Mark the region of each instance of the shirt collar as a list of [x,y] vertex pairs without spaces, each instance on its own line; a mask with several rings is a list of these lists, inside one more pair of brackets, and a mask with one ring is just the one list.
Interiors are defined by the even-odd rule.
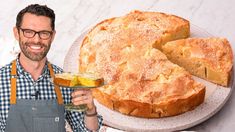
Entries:
[[[16,60],[16,64],[17,70],[18,75],[28,75],[29,73],[25,71],[21,64],[20,63],[19,58],[19,54]],[[48,76],[49,77],[50,76],[48,64],[50,62],[46,61],[46,63],[43,69],[42,73],[39,78],[41,77],[45,77]]]

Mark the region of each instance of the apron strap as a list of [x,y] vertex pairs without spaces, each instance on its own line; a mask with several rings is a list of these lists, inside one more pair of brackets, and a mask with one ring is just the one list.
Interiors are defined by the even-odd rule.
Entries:
[[[63,104],[63,100],[61,92],[59,86],[55,85],[54,84],[54,89],[57,96],[57,100],[58,104],[62,105]],[[51,77],[54,78],[54,72],[51,64],[49,62],[48,65],[50,72]]]
[[15,59],[12,63],[11,74],[11,89],[10,100],[10,104],[16,104],[16,83],[17,85],[16,81],[17,77],[16,79],[17,75],[16,68],[16,61]]
[[[17,71],[16,65],[16,61],[15,59],[12,63],[11,74],[11,89],[10,100],[10,104],[16,104],[16,87],[17,81],[16,83],[17,75],[16,69]],[[54,87],[56,95],[57,95],[57,100],[58,104],[62,105],[63,104],[63,100],[62,95],[60,89],[56,84]],[[50,63],[48,63],[48,65],[50,72],[51,77],[54,78],[54,72],[52,67]]]

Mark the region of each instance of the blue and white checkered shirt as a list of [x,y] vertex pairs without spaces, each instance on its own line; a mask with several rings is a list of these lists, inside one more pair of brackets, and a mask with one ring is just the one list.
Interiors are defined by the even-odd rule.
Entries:
[[[34,81],[31,75],[23,69],[19,62],[19,59],[16,60],[17,70],[17,98],[20,99],[41,100],[56,99],[56,93],[55,93],[53,84],[50,81],[50,74],[48,66],[48,61],[46,64],[43,70],[43,72],[40,76],[36,81]],[[10,82],[12,62],[4,67],[3,66],[0,70],[0,132],[4,132],[6,125],[6,119],[7,119],[10,106],[10,91],[11,85],[10,87],[11,82]],[[84,113],[82,112],[74,112],[66,111],[65,115],[67,120],[75,132],[79,131],[80,132],[89,131],[84,125]],[[64,101],[64,105],[65,104],[71,103],[71,94],[72,90],[67,88],[60,88],[61,90]],[[53,69],[55,74],[56,73],[61,73],[62,69],[52,64]],[[34,95],[36,91],[40,91],[40,93],[38,97],[36,99]],[[99,124],[100,127],[102,123],[102,119],[101,116],[98,116]]]

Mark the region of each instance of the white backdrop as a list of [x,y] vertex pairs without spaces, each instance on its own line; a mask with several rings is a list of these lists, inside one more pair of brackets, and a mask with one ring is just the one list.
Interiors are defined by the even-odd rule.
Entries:
[[[15,24],[15,21],[17,13],[26,6],[31,3],[45,4],[54,9],[56,16],[56,29],[57,33],[48,56],[50,61],[62,67],[64,60],[66,54],[72,44],[80,34],[97,23],[107,18],[124,15],[132,10],[154,11],[158,11],[177,15],[189,20],[190,22],[199,27],[214,35],[214,36],[225,37],[229,40],[232,45],[232,48],[235,49],[235,1],[233,0],[144,0],[81,0],[29,0],[25,1],[13,0],[1,0],[0,9],[0,67],[1,67],[12,60],[18,50],[17,45],[18,45],[13,36],[12,29]],[[210,119],[196,127],[189,130],[222,131],[232,131],[235,127],[234,119],[235,121],[235,98],[232,93],[232,96],[220,112]]]

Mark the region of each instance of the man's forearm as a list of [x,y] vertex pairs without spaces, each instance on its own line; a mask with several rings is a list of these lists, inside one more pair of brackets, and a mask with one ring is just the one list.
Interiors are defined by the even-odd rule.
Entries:
[[93,107],[93,109],[88,111],[86,111],[85,118],[84,117],[85,126],[90,130],[94,131],[98,130],[99,126],[99,123],[97,114],[96,107]]

